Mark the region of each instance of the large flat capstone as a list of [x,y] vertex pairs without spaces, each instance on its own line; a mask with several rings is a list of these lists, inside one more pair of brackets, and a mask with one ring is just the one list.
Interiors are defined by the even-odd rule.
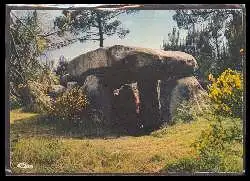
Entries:
[[171,69],[176,69],[177,65],[182,66],[189,67],[191,72],[198,67],[195,58],[191,55],[183,52],[177,51],[170,51],[158,50],[147,48],[134,47],[130,46],[117,45],[103,48],[99,48],[93,51],[88,52],[77,57],[70,61],[68,67],[68,71],[70,75],[75,76],[79,76],[90,69],[93,69],[105,67],[112,67],[118,64],[124,65],[127,64],[131,65],[137,68],[154,65],[156,64],[161,65],[167,65]]

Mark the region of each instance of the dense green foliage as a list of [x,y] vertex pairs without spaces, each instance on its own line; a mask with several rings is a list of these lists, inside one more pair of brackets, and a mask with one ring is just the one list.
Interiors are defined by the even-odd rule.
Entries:
[[45,64],[39,61],[39,57],[43,54],[47,47],[49,41],[46,37],[42,36],[42,31],[38,21],[37,12],[34,11],[26,13],[21,17],[17,17],[14,12],[11,12],[10,20],[10,28],[9,67],[10,95],[10,103],[11,107],[19,106],[23,108],[28,111],[42,112],[47,111],[45,107],[49,107],[50,103],[47,93],[51,90],[51,86],[58,83],[58,79],[47,64]]
[[52,71],[47,68],[45,68],[41,70],[41,74],[37,76],[37,80],[27,80],[27,82],[23,84],[19,84],[17,88],[18,93],[21,100],[21,104],[25,111],[30,111],[44,113],[48,113],[51,109],[52,104],[51,99],[48,95],[48,91],[49,93],[52,89],[52,85],[58,84],[58,78]]
[[[199,66],[197,74],[201,80],[205,81],[208,75],[211,73],[217,76],[222,73],[225,69],[229,68],[241,71],[243,65],[242,60],[244,59],[245,41],[245,32],[244,25],[245,21],[242,21],[243,11],[241,10],[216,10],[177,10],[173,18],[177,23],[179,29],[187,30],[188,33],[184,39],[179,38],[181,37],[179,31],[175,27],[169,35],[169,39],[163,43],[163,50],[174,50],[183,51],[189,53],[195,57]],[[240,53],[241,48],[244,52]]]
[[10,61],[9,68],[9,78],[11,83],[16,84],[24,83],[30,79],[36,79],[36,76],[40,73],[40,69],[42,65],[39,62],[37,58],[46,48],[46,39],[38,35],[41,33],[37,20],[37,15],[36,11],[27,14],[20,18],[17,17],[13,14],[11,14],[10,29],[10,50],[9,54],[10,56],[9,63]]

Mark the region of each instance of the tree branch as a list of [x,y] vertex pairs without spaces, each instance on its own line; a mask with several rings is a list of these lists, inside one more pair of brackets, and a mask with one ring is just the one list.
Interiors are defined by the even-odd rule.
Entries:
[[14,84],[13,86],[10,86],[10,95],[11,93],[13,97],[14,96],[20,98],[20,95],[17,94],[14,88]]
[[31,33],[35,40],[36,48],[38,51],[38,43],[36,39],[37,36],[25,25],[26,24],[22,22],[20,18],[18,18],[15,14],[11,13],[15,18],[19,20],[22,25]]
[[125,11],[118,11],[120,12],[115,12],[117,13],[112,16],[110,16],[108,17],[103,19],[103,20],[107,20],[112,19],[115,17],[120,15],[121,14],[125,13]]
[[36,36],[46,37],[59,33],[61,30],[59,30],[49,33],[43,34],[39,34]]
[[11,38],[13,43],[15,53],[18,59],[19,59],[20,56],[19,55],[17,51],[16,45],[14,39],[12,32],[10,31]]
[[20,18],[18,18],[15,14],[11,13],[16,19],[18,19],[23,26],[35,37],[37,36],[23,23]]
[[[81,37],[83,38],[79,37],[77,38],[75,38],[66,40],[67,42],[76,41],[81,41],[90,40],[94,40],[98,41],[101,39],[99,38],[91,38]],[[57,43],[50,46],[50,48],[54,48],[59,46],[60,45],[64,43],[63,41],[58,43]]]

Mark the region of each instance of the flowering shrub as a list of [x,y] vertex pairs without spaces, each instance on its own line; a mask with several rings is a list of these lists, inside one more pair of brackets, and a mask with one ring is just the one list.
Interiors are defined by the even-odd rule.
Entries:
[[242,113],[243,99],[243,79],[242,74],[236,71],[230,70],[232,69],[228,69],[222,73],[218,78],[214,78],[212,74],[209,75],[209,80],[213,83],[208,87],[209,91],[209,96],[214,103],[216,104],[217,110],[219,113],[223,113],[226,115],[230,115],[234,116],[241,117]]
[[64,120],[71,120],[80,119],[80,115],[85,108],[87,107],[88,103],[88,101],[86,95],[82,89],[79,87],[77,86],[64,92],[56,98],[53,105],[53,109],[51,111],[51,115],[55,117],[56,118],[60,118]]

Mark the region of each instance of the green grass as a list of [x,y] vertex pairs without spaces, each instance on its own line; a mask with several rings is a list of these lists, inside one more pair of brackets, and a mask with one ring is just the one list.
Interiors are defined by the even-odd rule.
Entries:
[[38,116],[38,114],[36,113],[28,113],[22,112],[22,109],[15,109],[17,110],[12,110],[10,113],[10,123],[12,124],[18,122],[16,121],[21,121],[25,119],[33,119],[33,118]]
[[[67,135],[63,135],[62,130],[58,133],[56,125],[45,122],[39,119],[39,115],[31,113],[24,113],[19,110],[13,110],[10,117],[11,129],[11,168],[14,173],[62,173],[66,172],[73,173],[149,173],[159,172],[166,164],[188,156],[195,156],[195,152],[189,145],[198,138],[202,130],[207,128],[210,123],[206,120],[200,120],[189,123],[180,123],[154,132],[150,135],[137,137],[127,136],[116,138],[81,138],[81,139]],[[34,165],[32,169],[22,169],[16,167],[19,162],[23,162]],[[241,149],[240,145],[232,145],[234,146]]]

